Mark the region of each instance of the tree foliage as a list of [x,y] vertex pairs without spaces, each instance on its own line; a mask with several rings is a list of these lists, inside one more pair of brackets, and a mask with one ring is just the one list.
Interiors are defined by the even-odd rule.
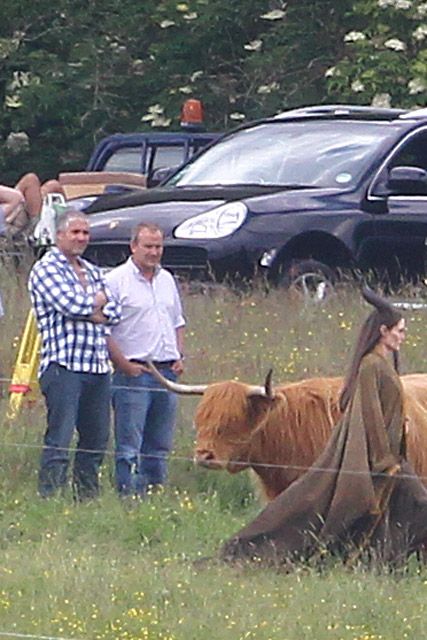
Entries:
[[177,129],[183,99],[194,96],[204,100],[207,128],[221,130],[243,121],[279,112],[290,107],[332,101],[386,104],[403,107],[426,103],[427,54],[423,47],[427,34],[427,3],[420,0],[186,0],[146,0],[142,3],[127,0],[59,0],[54,4],[46,0],[0,1],[2,20],[0,27],[0,135],[3,140],[0,167],[3,182],[12,182],[27,170],[37,171],[44,179],[62,170],[83,168],[96,141],[108,133],[152,128]]

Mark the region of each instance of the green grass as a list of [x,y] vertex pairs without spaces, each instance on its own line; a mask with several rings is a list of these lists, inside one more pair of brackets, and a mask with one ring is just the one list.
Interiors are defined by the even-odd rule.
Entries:
[[[112,458],[110,450],[103,468],[101,499],[87,504],[73,504],[71,493],[54,500],[41,500],[36,493],[37,466],[45,420],[42,402],[26,407],[15,422],[6,417],[7,399],[0,400],[0,637],[39,636],[88,639],[252,640],[420,640],[427,636],[427,571],[412,560],[402,575],[367,568],[362,564],[350,570],[331,560],[320,570],[300,566],[291,574],[255,566],[227,567],[216,558],[222,542],[259,511],[259,502],[249,474],[245,471],[234,476],[195,468],[191,462],[194,436],[191,424],[198,398],[180,399],[175,450],[170,463],[170,484],[164,493],[153,495],[143,502],[118,500],[112,486]],[[307,306],[281,292],[264,293],[261,288],[240,296],[221,289],[208,295],[185,293],[185,305],[188,322],[185,381],[200,382],[234,378],[260,384],[271,365],[275,381],[294,380],[311,375],[340,375],[345,368],[358,326],[367,311],[354,287],[343,291],[322,306]],[[0,288],[6,299],[7,318],[0,320],[0,359],[3,375],[9,376],[28,305],[25,289],[25,269],[17,276],[13,268],[1,268]],[[427,345],[426,312],[408,312],[409,334],[401,356],[405,372],[424,370]]]

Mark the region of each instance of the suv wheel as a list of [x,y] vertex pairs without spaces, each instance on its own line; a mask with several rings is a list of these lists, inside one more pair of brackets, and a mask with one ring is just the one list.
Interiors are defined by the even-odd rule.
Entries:
[[292,290],[296,292],[307,301],[320,302],[324,300],[333,293],[337,279],[336,273],[328,266],[318,261],[310,259],[304,260],[296,260],[284,265],[280,272],[278,280],[278,285]]

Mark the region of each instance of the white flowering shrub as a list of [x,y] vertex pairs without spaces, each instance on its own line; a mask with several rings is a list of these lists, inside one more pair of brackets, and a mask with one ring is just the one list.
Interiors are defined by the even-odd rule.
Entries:
[[352,28],[347,31],[343,39],[343,54],[336,63],[325,71],[325,78],[330,96],[337,100],[380,106],[410,107],[427,104],[427,49],[425,41],[427,37],[427,2],[419,0],[356,0],[353,5]]

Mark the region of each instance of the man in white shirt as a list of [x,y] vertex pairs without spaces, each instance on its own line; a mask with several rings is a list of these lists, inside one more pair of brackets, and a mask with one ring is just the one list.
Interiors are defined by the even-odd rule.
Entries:
[[183,346],[185,321],[177,287],[173,276],[160,266],[163,249],[163,231],[156,225],[141,223],[133,231],[130,245],[132,256],[124,263],[107,274],[106,279],[113,293],[123,306],[121,322],[112,328],[108,341],[110,356],[115,368],[112,398],[115,418],[116,466],[116,484],[119,495],[145,495],[148,486],[164,485],[167,477],[167,457],[172,447],[177,401],[176,396],[162,388],[149,371],[145,363],[150,358],[167,378],[174,380],[183,372]]

